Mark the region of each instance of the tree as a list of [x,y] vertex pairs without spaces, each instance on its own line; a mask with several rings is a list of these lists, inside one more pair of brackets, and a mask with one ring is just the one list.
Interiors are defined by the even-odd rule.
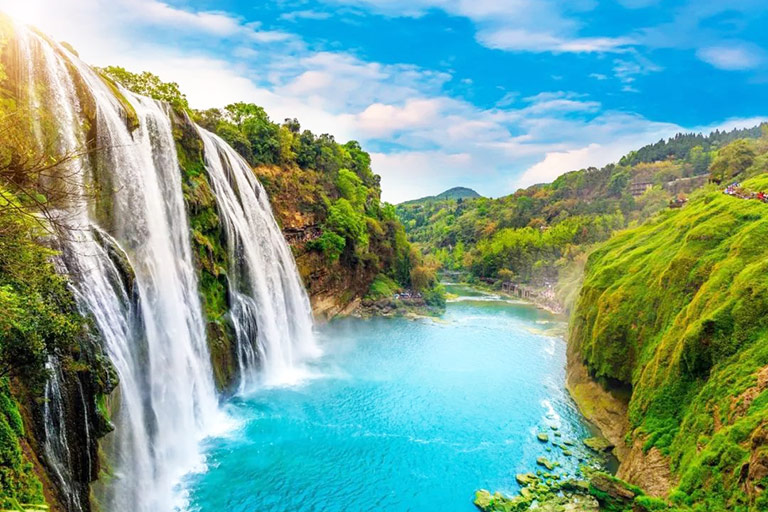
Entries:
[[742,173],[753,164],[756,155],[753,142],[745,139],[740,139],[729,144],[718,151],[716,156],[710,167],[710,179],[718,183],[735,177]]
[[356,209],[361,210],[364,206],[368,191],[358,175],[347,169],[340,169],[336,180],[336,184],[342,197],[348,200]]
[[134,73],[118,66],[110,66],[99,69],[105,76],[121,85],[132,92],[166,102],[176,109],[185,111],[190,110],[186,96],[181,92],[177,83],[173,82],[164,82],[158,76],[148,72]]
[[364,215],[355,209],[349,201],[345,198],[340,198],[330,206],[328,216],[326,223],[327,228],[342,236],[355,247],[367,246],[368,242],[368,235]]
[[707,172],[711,161],[711,155],[707,152],[705,152],[702,146],[696,146],[691,149],[688,157],[688,161],[693,167],[694,174],[697,175]]

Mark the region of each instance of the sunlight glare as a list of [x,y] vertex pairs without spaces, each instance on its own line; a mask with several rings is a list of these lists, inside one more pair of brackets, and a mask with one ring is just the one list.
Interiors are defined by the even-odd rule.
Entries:
[[36,0],[0,0],[0,13],[5,13],[15,20],[24,24],[33,24],[39,19],[39,15],[41,11],[40,6],[40,2]]

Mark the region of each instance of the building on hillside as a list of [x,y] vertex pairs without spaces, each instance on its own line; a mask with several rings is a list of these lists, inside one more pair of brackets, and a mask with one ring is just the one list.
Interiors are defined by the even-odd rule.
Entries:
[[653,182],[640,181],[630,183],[630,191],[633,197],[641,196],[644,192],[653,186]]

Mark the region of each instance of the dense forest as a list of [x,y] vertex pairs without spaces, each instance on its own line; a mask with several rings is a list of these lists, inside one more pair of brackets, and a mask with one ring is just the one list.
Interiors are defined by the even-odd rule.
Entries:
[[[699,135],[681,135],[643,148],[624,157],[616,164],[565,173],[549,184],[537,185],[497,199],[486,198],[434,200],[404,203],[396,207],[411,240],[419,245],[424,253],[445,269],[466,271],[472,277],[495,281],[507,281],[542,286],[567,283],[569,276],[577,275],[592,245],[606,240],[617,230],[638,224],[664,209],[682,205],[689,193],[711,181],[722,183],[768,171],[768,157],[765,153],[768,140],[768,127],[764,126],[726,133],[715,132],[706,137]],[[576,288],[566,285],[563,294],[572,293]]]

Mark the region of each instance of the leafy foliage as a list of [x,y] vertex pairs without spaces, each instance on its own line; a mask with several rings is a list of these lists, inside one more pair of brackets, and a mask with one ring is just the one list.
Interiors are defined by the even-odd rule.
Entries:
[[[299,229],[315,226],[322,232],[297,249],[300,269],[304,268],[305,250],[322,253],[326,263],[333,265],[337,274],[361,273],[366,289],[378,275],[386,275],[405,288],[410,286],[413,253],[393,207],[381,202],[380,178],[372,172],[370,157],[355,140],[340,145],[330,134],[317,136],[308,130],[302,130],[297,119],[286,119],[283,124],[273,123],[262,108],[253,104],[237,103],[224,108],[195,112],[197,123],[221,136],[255,167],[255,171],[271,198],[277,214],[284,226]],[[309,282],[310,292],[316,280]]]
[[139,94],[151,97],[158,100],[167,102],[176,109],[181,110],[185,110],[190,109],[185,95],[181,92],[177,83],[173,82],[164,82],[158,76],[148,72],[134,73],[118,66],[108,66],[99,70],[109,78],[127,89]]
[[745,129],[735,129],[728,132],[717,130],[706,136],[699,133],[680,133],[667,140],[661,140],[656,143],[646,146],[636,151],[631,152],[620,160],[620,165],[629,166],[644,162],[649,163],[668,159],[683,160],[696,160],[702,154],[719,148],[739,139],[760,137],[762,126]]

